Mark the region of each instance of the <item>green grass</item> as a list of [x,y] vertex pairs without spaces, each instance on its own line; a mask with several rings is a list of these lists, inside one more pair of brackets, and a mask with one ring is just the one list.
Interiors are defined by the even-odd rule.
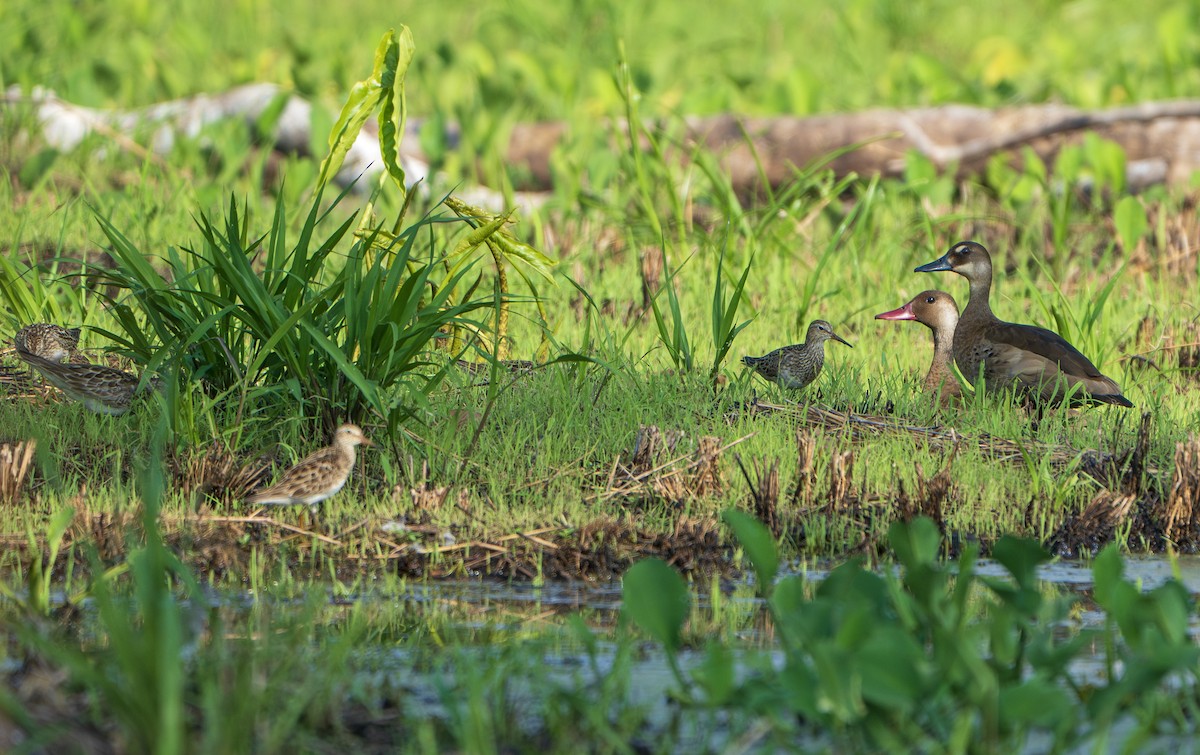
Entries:
[[[1011,11],[1017,32],[968,40],[989,12],[969,18],[950,5],[907,13],[886,4],[851,5],[842,12],[762,7],[734,19],[707,16],[688,26],[690,49],[711,50],[680,67],[677,47],[662,43],[686,16],[661,6],[637,23],[617,4],[595,3],[573,11],[516,4],[444,19],[438,26],[410,17],[418,48],[406,87],[412,114],[460,121],[470,132],[462,151],[431,150],[451,181],[476,177],[462,157],[476,155],[485,179],[497,160],[496,125],[527,118],[564,117],[576,128],[555,159],[559,188],[514,231],[558,261],[553,284],[539,284],[539,310],[523,295],[511,301],[509,357],[537,358],[547,337],[550,358],[584,355],[595,361],[554,364],[527,378],[485,389],[452,368],[402,402],[407,420],[377,418],[393,380],[385,337],[358,338],[333,308],[347,260],[357,259],[348,236],[309,259],[295,238],[337,239],[364,201],[350,196],[313,224],[311,164],[285,159],[286,183],[259,191],[265,157],[238,127],[214,127],[203,146],[184,142],[162,161],[115,149],[62,155],[30,186],[19,178],[28,157],[9,120],[0,144],[1,200],[16,209],[0,221],[6,260],[0,322],[6,333],[35,318],[84,325],[84,344],[97,354],[144,326],[146,340],[122,346],[138,363],[160,363],[186,334],[197,336],[172,403],[178,469],[220,439],[244,460],[277,448],[283,465],[323,443],[329,424],[355,411],[386,449],[368,454],[351,489],[327,505],[319,529],[408,514],[410,488],[453,486],[454,494],[426,517],[462,542],[554,524],[568,533],[604,517],[659,531],[745,501],[746,488],[731,457],[779,464],[785,501],[795,484],[795,420],[784,416],[751,418],[736,409],[756,395],[872,412],[891,400],[896,420],[1028,442],[1027,457],[999,464],[968,445],[955,457],[947,526],[991,540],[1009,530],[1043,537],[1095,495],[1097,484],[1079,474],[1057,479],[1060,449],[1082,449],[1122,452],[1133,444],[1139,411],[1155,414],[1150,461],[1167,485],[1174,447],[1200,417],[1191,381],[1164,342],[1187,343],[1198,256],[1176,244],[1189,212],[1182,192],[1158,188],[1138,198],[1152,218],[1138,252],[1117,243],[1109,225],[1116,202],[1060,192],[1056,178],[1106,174],[1112,156],[1093,144],[1023,174],[995,164],[985,184],[949,185],[912,167],[910,183],[833,179],[816,168],[758,204],[742,204],[706,155],[684,170],[654,151],[596,149],[609,135],[597,117],[663,117],[731,108],[750,113],[827,111],[876,104],[914,105],[951,99],[987,105],[1056,95],[1085,106],[1167,95],[1193,75],[1171,45],[1173,10],[1149,11],[1133,24],[1114,4],[1079,4],[1055,11],[1092,37],[1128,41],[1101,59],[1067,44],[1034,6]],[[83,103],[132,105],[260,77],[292,82],[327,106],[339,102],[338,82],[362,78],[377,29],[342,38],[325,23],[288,41],[269,22],[253,44],[223,27],[271,18],[263,7],[240,6],[218,20],[190,5],[172,20],[153,11],[97,16],[94,33],[126,35],[133,53],[115,61],[50,9],[26,7],[24,34],[1,62],[7,81],[44,83]],[[987,243],[998,261],[994,308],[1004,318],[1053,325],[1120,383],[1139,409],[1051,413],[1037,428],[1007,401],[987,398],[951,415],[934,415],[917,390],[931,350],[925,329],[870,319],[926,288],[943,287],[965,304],[965,283],[954,276],[910,272],[967,235]],[[123,507],[158,404],[117,420],[84,416],[74,406],[4,401],[0,409],[5,436],[40,438],[35,494],[46,512],[68,504],[85,484],[95,509]],[[677,504],[604,494],[614,458],[631,452],[640,424],[684,433],[681,455],[708,434],[726,444],[750,435],[723,457],[724,492]],[[822,495],[832,454],[855,450],[854,497],[869,508],[894,503],[898,490],[944,466],[947,452],[900,432],[862,440],[819,432],[815,493]],[[816,317],[829,320],[856,348],[829,344],[827,371],[810,391],[795,397],[749,376],[737,359],[798,340]],[[221,273],[199,287],[212,301],[189,318],[139,291],[152,278],[125,279],[119,291],[82,284],[75,272],[95,273],[106,248],[130,271],[141,254],[175,280],[208,263]],[[859,526],[808,512],[794,546],[807,555],[837,552],[857,540]],[[272,295],[286,302],[311,301],[333,345],[293,347],[285,312],[271,310]],[[599,54],[566,60],[563,46],[542,46],[537,67],[514,47],[515,18],[532,38],[582,36]],[[654,298],[663,323],[643,307],[642,256],[661,248],[676,286]],[[466,232],[431,222],[408,237],[422,261],[450,253]],[[249,266],[220,265],[265,236],[267,284],[227,291],[219,281],[253,282]],[[149,61],[163,36],[181,35],[171,77],[135,77],[129,65]],[[73,60],[68,72],[51,74],[34,52],[47,27],[65,29],[55,53]],[[330,377],[353,355],[378,395]],[[199,338],[207,326],[219,332],[253,374],[240,377],[212,339]],[[318,267],[297,278],[278,274],[293,247]],[[418,197],[406,218],[450,217],[434,199]],[[812,90],[802,107],[785,95],[807,77],[839,84]],[[486,265],[469,273],[475,296],[489,297],[495,283]],[[400,212],[398,196],[385,190],[372,207],[387,223]],[[254,300],[239,320],[205,325],[205,316]],[[786,28],[815,53],[795,60],[800,41],[761,37],[765,28]],[[187,511],[196,502],[173,491],[166,510]],[[898,62],[921,35],[930,35],[926,53]],[[450,354],[411,374],[434,379]],[[486,353],[492,313],[476,313]],[[190,65],[187,51],[201,49],[218,64]],[[1146,353],[1163,373],[1121,358]],[[325,365],[306,373],[302,367],[318,351]],[[310,301],[303,292],[311,281],[326,287]],[[817,54],[837,40],[842,56]],[[867,525],[882,536],[886,516]],[[129,309],[108,309],[104,293]]]
[[[6,659],[65,671],[65,704],[110,740],[207,752],[359,748],[381,720],[394,750],[568,750],[584,740],[616,753],[636,742],[664,750],[739,738],[795,747],[799,730],[792,695],[772,656],[797,631],[713,573],[759,567],[764,549],[731,538],[720,513],[752,503],[738,467],[779,465],[780,559],[805,566],[855,550],[877,558],[900,500],[949,463],[950,450],[919,433],[825,430],[797,418],[808,404],[877,414],[890,401],[892,422],[960,433],[943,514],[949,535],[990,546],[1010,532],[1044,540],[1100,491],[1076,451],[1131,449],[1143,410],[1153,414],[1143,503],[1168,492],[1176,448],[1200,423],[1200,399],[1184,346],[1200,340],[1193,303],[1200,266],[1193,201],[1181,186],[1128,197],[1119,180],[1121,156],[1097,142],[1064,152],[1053,165],[992,163],[980,180],[957,185],[914,157],[903,182],[799,171],[795,183],[750,202],[738,197],[706,153],[685,169],[668,160],[684,113],[798,114],[957,102],[989,106],[1053,100],[1093,108],[1196,91],[1194,10],[1093,1],[985,6],[857,0],[840,5],[770,3],[700,14],[680,2],[638,7],[609,0],[443,7],[364,3],[343,17],[313,3],[155,6],[132,2],[67,8],[18,0],[0,27],[0,85],[44,85],[85,106],[130,108],[261,79],[288,85],[318,103],[317,153],[350,86],[369,73],[373,48],[386,27],[409,24],[418,48],[406,81],[411,116],[430,119],[420,138],[442,176],[405,208],[394,189],[315,204],[316,161],[285,157],[271,180],[272,158],[240,124],[216,125],[158,158],[93,137],[74,154],[44,152],[27,112],[0,117],[0,286],[0,338],[39,318],[80,326],[93,359],[118,351],[139,365],[167,365],[176,390],[113,419],[52,399],[0,396],[0,440],[36,438],[36,468],[19,500],[0,509],[1,568],[12,591],[0,607]],[[924,328],[871,319],[930,287],[967,299],[961,278],[910,272],[967,236],[986,243],[998,264],[993,306],[1001,318],[1052,325],[1120,383],[1137,410],[1051,411],[1037,423],[1002,397],[978,396],[959,411],[936,413],[918,389],[932,349]],[[626,618],[588,609],[564,622],[553,606],[478,608],[468,601],[415,599],[411,580],[491,574],[522,580],[612,577],[649,554],[672,560],[710,599],[668,643],[690,655],[672,677],[701,681],[711,704],[640,706],[646,648]],[[512,122],[563,118],[570,134],[553,158],[556,190],[506,229],[556,264],[497,239],[530,265],[508,267],[509,359],[559,360],[515,379],[494,365],[471,377],[453,359],[486,362],[497,346],[495,259],[479,246],[458,285],[446,286],[460,242],[481,225],[438,202],[460,184],[521,185],[500,151]],[[252,513],[242,502],[198,498],[201,461],[241,464],[273,454],[277,471],[325,442],[330,423],[356,417],[382,448],[362,451],[352,482],[319,513],[269,510],[276,523],[227,521]],[[1161,669],[1194,668],[1174,587],[1140,598],[1117,582],[1107,556],[1096,595],[1127,635],[1125,666]],[[683,473],[706,435],[722,446],[720,491],[675,499],[626,475],[640,426],[681,434],[669,460]],[[820,317],[856,347],[828,344],[826,372],[806,393],[786,393],[747,373],[738,360],[795,341]],[[1132,710],[1146,738],[1195,713],[1147,675],[1072,709],[1076,723]],[[850,679],[811,685],[839,704],[804,711],[840,721],[816,733],[818,745],[884,745],[890,714],[858,707]],[[430,304],[411,281],[430,280],[462,307],[459,348],[445,348],[446,308],[409,319],[384,314],[386,303]],[[963,691],[938,698],[947,713],[905,741],[947,746],[973,734]],[[44,744],[75,733],[76,719],[36,720],[16,674],[0,708]],[[1003,615],[1028,638],[1062,637],[1058,600],[1035,623],[1026,603],[1004,612],[972,595],[970,616]],[[664,121],[651,151],[635,150],[610,124],[627,116]],[[408,265],[353,235],[368,220],[399,234]],[[144,506],[163,435],[161,542]],[[811,485],[796,505],[798,431],[815,440]],[[662,252],[665,262],[653,308],[644,309],[643,258]],[[730,656],[759,693],[718,700]],[[792,579],[792,606],[854,606]],[[848,496],[831,503],[831,467],[854,453]],[[1013,453],[999,461],[972,442],[987,435],[1009,441]],[[66,509],[77,511],[55,564],[47,559]],[[970,660],[991,624],[953,636]],[[808,626],[802,643],[835,657],[836,641]],[[880,600],[872,628],[900,632],[893,609]],[[287,325],[302,310],[329,342]],[[464,129],[456,149],[438,137],[451,119]],[[1062,187],[1084,176],[1103,189],[1089,196]],[[754,398],[798,410],[751,415]],[[935,607],[923,621],[961,620]],[[1162,544],[1123,538],[1131,550]],[[205,334],[221,334],[230,360]],[[339,379],[351,363],[363,380]]]

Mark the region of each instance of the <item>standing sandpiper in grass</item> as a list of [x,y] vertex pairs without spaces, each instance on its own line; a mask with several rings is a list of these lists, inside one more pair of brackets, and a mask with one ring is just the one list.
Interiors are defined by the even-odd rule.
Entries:
[[830,324],[823,320],[815,320],[808,326],[805,343],[781,347],[761,357],[744,356],[742,361],[760,376],[785,388],[794,389],[802,389],[814,381],[819,375],[824,365],[824,342],[832,338],[852,348],[854,347],[835,333]]
[[[54,362],[24,350],[18,345],[17,356],[36,369],[46,381],[55,386],[70,398],[82,402],[90,411],[119,416],[127,412],[141,382],[137,376],[107,366],[66,362]],[[150,387],[158,387],[158,378],[152,378],[149,382]]]
[[265,505],[308,505],[315,514],[316,504],[334,495],[342,489],[349,477],[355,461],[355,448],[359,445],[375,446],[356,424],[343,424],[335,431],[332,444],[314,452],[286,471],[278,482],[247,497],[249,503]]
[[46,323],[35,323],[23,327],[15,333],[14,342],[18,355],[25,354],[32,354],[53,363],[60,363],[66,361],[87,362],[76,352],[80,335],[80,328],[67,329],[60,326]]

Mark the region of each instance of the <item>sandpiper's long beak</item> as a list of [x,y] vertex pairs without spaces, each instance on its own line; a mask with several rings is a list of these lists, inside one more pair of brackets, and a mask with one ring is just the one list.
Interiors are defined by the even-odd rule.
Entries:
[[875,315],[875,319],[888,320],[915,320],[916,317],[912,310],[912,303],[911,301],[900,308]]
[[938,259],[915,268],[913,272],[929,272],[950,271],[953,269],[949,261],[949,254],[948,253]]
[[836,334],[831,332],[830,337],[836,340],[851,348],[854,348],[852,344]]

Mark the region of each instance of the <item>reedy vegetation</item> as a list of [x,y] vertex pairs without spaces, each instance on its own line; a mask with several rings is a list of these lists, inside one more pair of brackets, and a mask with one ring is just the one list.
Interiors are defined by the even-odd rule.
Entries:
[[[725,416],[755,389],[729,358],[794,342],[812,317],[825,317],[860,348],[832,358],[818,386],[824,404],[867,406],[882,392],[913,422],[936,421],[914,392],[928,355],[922,334],[869,321],[929,284],[910,269],[961,236],[980,236],[1008,271],[995,308],[1006,319],[1051,323],[1156,415],[1150,463],[1169,469],[1172,449],[1200,419],[1199,394],[1168,343],[1188,343],[1200,255],[1180,241],[1195,236],[1186,195],[1166,188],[1123,197],[1119,154],[1096,142],[1063,153],[1055,165],[993,163],[981,185],[956,186],[911,155],[906,183],[835,178],[809,165],[789,188],[745,203],[704,153],[683,169],[667,160],[675,119],[644,153],[600,119],[720,110],[791,112],[958,100],[988,104],[1054,95],[1085,107],[1196,90],[1191,12],[1173,5],[1141,10],[1131,24],[1116,4],[1071,3],[1069,24],[1048,24],[1030,7],[1024,33],[977,40],[981,11],[948,4],[852,3],[841,10],[764,6],[731,19],[658,5],[644,18],[617,2],[565,5],[515,6],[447,21],[445,8],[413,8],[421,48],[408,78],[413,111],[463,125],[458,149],[428,137],[435,168],[510,189],[498,151],[507,124],[518,118],[567,116],[575,134],[556,158],[558,186],[546,206],[521,222],[524,240],[559,257],[568,285],[534,291],[509,324],[510,357],[533,357],[545,337],[554,356],[589,355],[502,390],[495,373],[485,396],[427,345],[440,329],[466,325],[492,353],[502,298],[480,264],[455,274],[449,255],[470,231],[431,199],[380,190],[364,220],[354,199],[325,204],[312,163],[286,159],[287,180],[268,196],[259,191],[268,160],[241,127],[219,126],[159,162],[134,153],[26,154],[8,118],[0,141],[2,227],[0,328],[41,319],[86,326],[85,345],[110,347],[173,376],[165,413],[177,450],[198,452],[216,437],[247,453],[281,442],[298,454],[313,447],[314,428],[359,412],[385,424],[394,449],[369,461],[367,483],[326,507],[330,523],[396,514],[387,490],[428,480],[467,490],[471,517],[450,504],[430,513],[431,524],[476,536],[609,515],[668,530],[682,517],[711,516],[745,497],[743,487],[681,505],[586,499],[642,423],[744,441],[743,458],[782,461],[784,490],[793,485],[794,427],[784,422]],[[146,495],[145,547],[130,554],[136,604],[133,619],[97,579],[93,591],[110,652],[21,634],[24,641],[76,675],[127,735],[169,745],[188,739],[181,722],[202,708],[209,737],[197,749],[283,749],[329,727],[339,701],[388,699],[359,689],[342,659],[364,638],[392,640],[417,623],[416,647],[430,649],[428,617],[359,617],[368,607],[312,624],[258,601],[244,616],[214,608],[209,632],[192,634],[198,587],[153,535],[159,492]],[[0,32],[0,69],[8,82],[49,84],[70,100],[127,106],[257,78],[289,81],[328,103],[342,94],[362,44],[338,38],[324,11],[296,4],[289,14],[321,28],[283,43],[283,28],[261,23],[266,6],[80,9],[28,3]],[[1005,402],[982,397],[952,421],[959,430],[1031,441],[1021,463],[999,465],[968,448],[958,455],[949,525],[991,538],[1012,530],[1043,537],[1096,489],[1071,463],[1064,474],[1034,441],[1121,450],[1131,444],[1137,416],[1113,411],[1051,414],[1035,430]],[[910,721],[902,744],[956,743],[1005,748],[1034,726],[1063,737],[1156,685],[1159,671],[1194,667],[1180,641],[1186,621],[1171,588],[1153,596],[1155,627],[1145,626],[1130,585],[1117,586],[1110,554],[1098,594],[1135,653],[1164,649],[1150,664],[1132,656],[1126,666],[1155,670],[1070,717],[972,721],[1003,689],[1037,709],[1062,710],[1061,656],[1031,667],[968,655],[1004,684],[937,698],[948,721]],[[39,509],[4,511],[5,531],[36,532],[87,483],[92,507],[138,507],[131,469],[152,456],[155,408],[126,419],[118,443],[110,419],[79,416],[73,407],[0,403],[3,432],[39,439]],[[586,735],[618,751],[639,731],[671,744],[625,701],[632,645],[622,643],[595,699],[572,684],[545,703],[535,738],[515,724],[523,701],[490,678],[462,699],[448,681],[440,694],[452,724],[411,713],[417,747],[571,743]],[[889,700],[855,698],[861,676],[822,677],[823,704],[803,709],[860,744],[889,747],[888,727],[926,688],[892,688]],[[944,456],[901,436],[861,444],[855,481],[868,497],[890,499],[898,480],[912,489],[915,462],[933,470]],[[790,680],[764,664],[739,734],[767,715],[773,737],[794,736]],[[702,712],[732,700],[729,659],[714,646],[699,677],[678,677]],[[872,576],[848,567],[839,578],[875,583],[853,607],[891,640],[912,629]],[[546,683],[539,647],[476,656],[457,648],[452,658]],[[790,625],[775,594],[769,607],[782,632],[801,632],[788,658],[845,659],[819,627]],[[919,598],[923,632],[961,620],[963,586]],[[256,553],[251,585],[302,595],[285,555]],[[640,260],[647,248],[664,252],[666,274],[649,313],[640,313]],[[807,546],[838,548],[857,539],[860,526],[806,518]],[[1030,632],[1028,606],[989,585],[997,628]],[[53,562],[27,571],[29,611],[46,613]],[[1150,695],[1147,719],[1178,714],[1188,702]],[[829,437],[815,463],[819,480],[848,439]],[[1031,601],[1028,546],[1022,546],[1016,597]],[[1120,356],[1145,351],[1164,369],[1138,369]],[[678,647],[678,616],[651,635]],[[928,536],[908,565],[930,573]],[[598,668],[596,637],[574,636]],[[272,43],[285,54],[258,60],[250,52]],[[95,245],[113,255],[115,268],[95,265]],[[944,587],[944,572],[905,586]],[[76,286],[74,258],[96,286]],[[1075,179],[1094,179],[1090,195],[1074,191]],[[354,595],[362,584],[331,583],[334,591]],[[26,562],[10,552],[5,565],[24,573]],[[1046,628],[1062,609],[1042,603]],[[168,573],[191,604],[166,589]],[[168,490],[165,510],[187,504]],[[317,571],[335,571],[314,548]],[[812,34],[801,47],[782,32]],[[685,31],[689,45],[661,44]],[[981,652],[964,634],[957,649]],[[110,39],[130,41],[114,58]],[[87,670],[98,657],[113,673]]]

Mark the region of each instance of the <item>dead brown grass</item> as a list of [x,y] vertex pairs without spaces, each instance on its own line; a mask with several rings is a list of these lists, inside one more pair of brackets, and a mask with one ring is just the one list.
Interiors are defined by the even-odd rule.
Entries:
[[0,504],[15,504],[21,492],[31,467],[36,444],[36,440],[31,439],[12,443],[0,443]]
[[1165,537],[1169,540],[1176,541],[1180,540],[1187,534],[1196,532],[1200,519],[1200,438],[1191,434],[1187,440],[1177,444],[1174,458],[1175,464],[1169,493],[1158,516],[1163,523]]

